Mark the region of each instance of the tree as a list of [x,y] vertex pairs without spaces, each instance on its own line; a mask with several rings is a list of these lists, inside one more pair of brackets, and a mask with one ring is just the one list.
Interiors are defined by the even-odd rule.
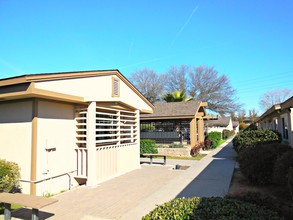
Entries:
[[242,121],[243,123],[246,117],[246,111],[243,109],[239,109],[241,110],[238,110],[235,116],[235,120],[239,121],[241,123]]
[[156,74],[156,71],[147,68],[143,68],[145,69],[139,70],[131,74],[130,79],[130,80],[135,87],[152,103],[159,101],[163,93],[165,79],[164,78],[165,76]]
[[187,97],[186,93],[184,92],[186,91],[181,91],[177,90],[172,93],[167,93],[163,96],[163,100],[167,102],[186,102],[192,100],[192,98],[191,97]]
[[167,92],[171,93],[174,91],[186,91],[188,82],[187,78],[188,70],[189,72],[189,67],[185,65],[181,65],[180,67],[172,66],[169,69],[165,75],[164,73],[164,75],[166,79],[166,83],[165,88]]
[[248,115],[249,120],[250,118],[251,123],[252,123],[257,119],[258,115],[257,111],[255,109],[251,109],[247,112],[249,112]]
[[218,75],[218,71],[216,71],[213,67],[201,66],[199,67],[195,67],[190,71],[189,75],[190,79],[189,86],[189,94],[195,99],[203,101],[208,103],[208,107],[209,109],[222,115],[226,114],[230,112],[237,111],[241,105],[237,103],[236,98],[236,91],[231,87],[229,79],[226,75]]
[[289,98],[292,94],[292,91],[288,89],[282,89],[284,90],[275,89],[277,90],[272,90],[265,93],[260,97],[260,105],[263,110],[267,110],[268,109],[274,105],[279,104],[283,102]]

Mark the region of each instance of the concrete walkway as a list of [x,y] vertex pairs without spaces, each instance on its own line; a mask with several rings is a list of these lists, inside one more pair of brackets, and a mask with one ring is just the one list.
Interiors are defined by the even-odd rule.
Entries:
[[[235,153],[230,142],[226,142],[199,161],[185,160],[167,160],[167,165],[163,167],[161,158],[154,159],[154,164],[150,167],[148,158],[141,158],[142,165],[141,169],[136,170],[103,183],[95,187],[81,187],[59,195],[55,196],[60,202],[47,207],[40,211],[40,215],[41,219],[120,219],[134,220],[139,219],[151,210],[156,207],[156,204],[161,204],[175,198],[184,197],[201,196],[225,196],[228,192],[235,164]],[[190,166],[187,170],[175,170],[173,169],[176,164]],[[12,214],[16,217],[25,214],[20,212]],[[22,212],[27,212],[29,217],[31,213],[24,209]]]

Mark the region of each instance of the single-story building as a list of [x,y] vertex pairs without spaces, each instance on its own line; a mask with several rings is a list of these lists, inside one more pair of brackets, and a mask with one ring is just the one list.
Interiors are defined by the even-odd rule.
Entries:
[[223,130],[230,130],[228,131],[234,130],[233,127],[233,123],[231,117],[223,117],[217,116],[219,117],[210,118],[210,119],[205,121],[205,125],[206,127],[207,133],[214,132],[223,132]]
[[56,193],[84,183],[90,186],[130,171],[140,167],[139,143],[140,139],[139,126],[140,113],[152,113],[154,106],[117,70],[68,72],[62,73],[24,75],[0,80],[0,158],[15,162],[21,167],[21,186],[24,193],[35,195],[43,195],[49,193]]
[[208,103],[200,101],[190,101],[186,102],[180,102],[158,103],[154,104],[155,108],[152,114],[140,114],[141,132],[141,139],[152,139],[159,143],[167,144],[174,142],[185,141],[193,147],[196,143],[204,141],[204,121],[207,117],[205,109]]
[[292,148],[293,146],[293,95],[292,97],[283,102],[279,104],[274,105],[269,109],[262,114],[256,122],[256,125],[260,128],[267,129],[271,129],[280,132],[282,136],[283,142],[289,144]]
[[233,130],[234,130],[236,134],[237,132],[238,134],[240,125],[239,121],[232,121],[233,126]]

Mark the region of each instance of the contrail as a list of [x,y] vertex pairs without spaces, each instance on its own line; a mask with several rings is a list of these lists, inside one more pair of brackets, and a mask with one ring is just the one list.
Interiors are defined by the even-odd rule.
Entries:
[[195,12],[197,11],[198,7],[199,6],[196,6],[191,13],[186,21],[178,32],[177,32],[175,37],[171,44],[172,47],[179,36],[183,31],[189,23],[191,20]]
[[4,67],[5,66],[10,69],[14,72],[14,74],[4,73],[0,73],[1,78],[6,77],[11,77],[13,75],[24,75],[25,73],[26,72],[22,70],[13,65],[0,57],[0,65],[1,63]]
[[168,56],[155,58],[154,59],[146,60],[131,64],[123,66],[120,66],[118,69],[128,68],[131,67],[143,64],[156,62],[159,61],[167,59],[173,56],[171,55]]

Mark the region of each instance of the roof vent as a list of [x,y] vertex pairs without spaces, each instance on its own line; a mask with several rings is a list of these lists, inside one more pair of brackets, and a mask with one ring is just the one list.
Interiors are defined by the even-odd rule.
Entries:
[[119,86],[120,82],[119,79],[115,77],[113,77],[112,80],[112,96],[115,97],[119,97],[120,95],[120,90],[119,92],[120,88],[120,84]]

